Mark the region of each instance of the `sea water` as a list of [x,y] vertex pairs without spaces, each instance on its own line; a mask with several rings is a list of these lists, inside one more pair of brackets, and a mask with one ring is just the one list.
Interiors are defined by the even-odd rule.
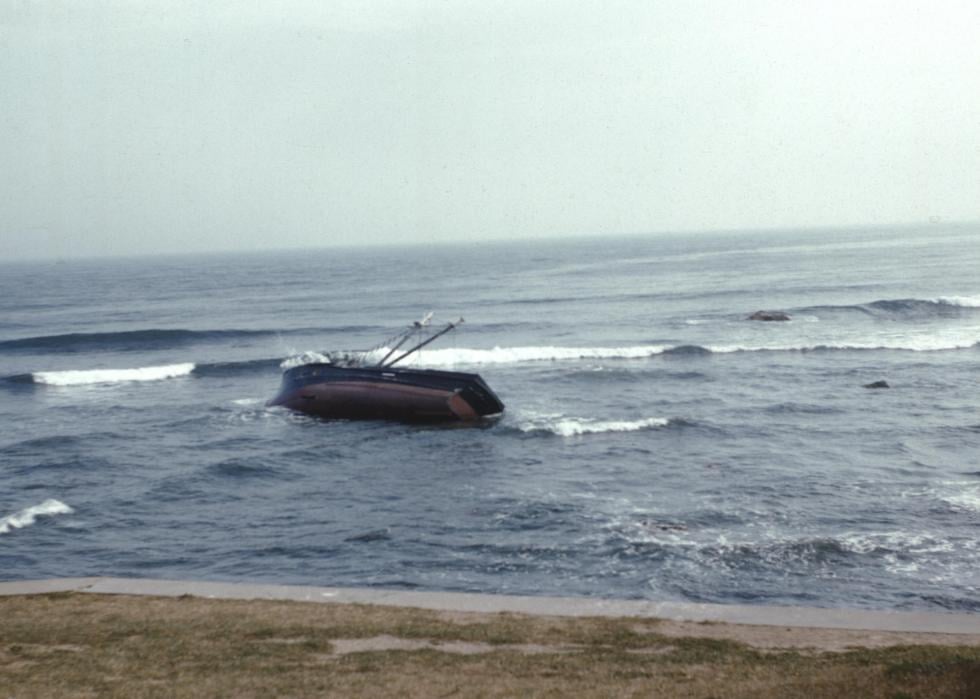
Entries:
[[[0,264],[0,580],[101,575],[663,600],[980,611],[980,227],[928,226],[920,228],[642,236],[480,244]],[[277,390],[282,368],[331,351],[369,349],[431,310],[446,323],[465,316],[462,328],[418,354],[418,365],[479,372],[508,406],[501,420],[477,427],[412,426],[379,422],[325,422],[264,405]],[[747,321],[757,309],[786,312],[787,322]]]

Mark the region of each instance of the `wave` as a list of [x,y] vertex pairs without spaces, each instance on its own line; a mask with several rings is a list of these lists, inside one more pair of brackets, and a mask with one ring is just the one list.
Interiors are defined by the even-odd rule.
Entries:
[[980,295],[975,296],[962,296],[940,297],[934,301],[938,303],[952,305],[967,308],[980,308]]
[[70,370],[66,371],[36,372],[31,375],[34,383],[58,386],[72,386],[144,381],[153,381],[189,375],[196,368],[192,362],[172,365],[124,369]]
[[0,379],[3,383],[16,385],[35,384],[58,386],[67,386],[120,383],[136,381],[152,381],[191,375],[198,377],[211,377],[234,376],[261,371],[271,371],[279,368],[280,360],[276,358],[195,364],[190,362],[169,365],[121,369],[109,369],[46,371],[11,375]]
[[284,370],[307,364],[322,363],[331,363],[331,358],[326,354],[311,350],[298,355],[288,357],[281,362],[279,366]]
[[646,345],[618,347],[566,347],[552,346],[496,347],[492,349],[448,349],[425,351],[418,362],[424,366],[434,366],[512,364],[530,362],[594,360],[641,359],[657,356],[674,357],[697,357],[720,354],[763,352],[805,352],[881,350],[936,351],[966,349],[980,346],[977,336],[956,338],[922,335],[923,336],[890,337],[866,342],[816,343],[757,345]]
[[516,425],[517,429],[522,432],[532,434],[549,434],[563,437],[567,437],[607,433],[640,431],[667,427],[671,422],[668,418],[653,417],[636,420],[602,421],[583,418],[576,418],[555,415],[551,416],[540,416],[528,418]]
[[616,366],[609,364],[601,364],[582,368],[562,368],[554,378],[563,381],[579,381],[607,383],[617,381],[633,383],[640,379],[645,379],[661,381],[683,381],[690,380],[709,381],[713,378],[708,374],[697,371],[674,371],[651,365],[647,368],[639,368],[635,366]]
[[551,346],[495,347],[491,349],[446,349],[423,351],[422,363],[434,366],[451,366],[455,364],[483,365],[490,364],[506,364],[530,362],[580,360],[587,359],[632,359],[645,358],[661,354],[669,348],[664,345],[641,345],[637,346],[605,347],[571,347]]
[[55,499],[48,499],[40,504],[29,507],[0,519],[0,534],[7,534],[13,529],[22,528],[34,524],[38,516],[52,516],[58,514],[69,514],[75,511],[71,507]]
[[963,337],[958,338],[924,335],[901,337],[885,337],[865,342],[853,342],[804,344],[766,345],[757,346],[741,345],[708,346],[711,354],[762,352],[797,352],[876,351],[884,350],[893,351],[930,352],[970,349],[980,346],[977,336]]
[[262,329],[222,329],[200,330],[178,329],[147,329],[94,333],[74,333],[29,337],[11,340],[0,341],[0,352],[19,352],[40,351],[52,353],[70,353],[105,350],[120,351],[138,351],[179,347],[195,344],[202,344],[260,337],[297,335],[313,333],[347,333],[378,329],[374,326],[344,326],[327,328],[294,328],[286,330]]
[[663,354],[667,356],[679,357],[692,356],[705,356],[714,352],[709,348],[698,345],[680,345],[678,346],[670,347],[664,350]]
[[[657,356],[674,357],[701,357],[716,354],[767,352],[816,352],[888,350],[924,352],[967,349],[980,346],[978,338],[949,339],[940,337],[922,336],[902,338],[884,338],[878,341],[825,344],[742,345],[677,345],[644,345],[629,347],[569,347],[549,346],[497,347],[490,349],[473,349],[463,348],[426,351],[398,366],[451,367],[458,365],[500,365],[539,362],[567,362],[585,360],[624,360],[649,358]],[[330,354],[311,351],[284,359],[279,365],[283,370],[310,363],[330,363]],[[386,352],[383,348],[379,353],[379,359]]]
[[937,493],[937,496],[955,510],[976,513],[980,513],[980,486],[974,483],[966,482],[962,483],[952,482],[947,488],[946,492]]
[[176,347],[196,343],[253,337],[274,334],[272,330],[220,330],[198,331],[182,329],[147,329],[143,330],[97,333],[75,333],[24,338],[0,342],[0,351],[25,351],[74,352],[98,350],[109,350],[126,351]]
[[[502,365],[539,362],[572,362],[584,360],[633,360],[662,356],[666,358],[696,358],[723,354],[769,352],[817,352],[890,350],[894,351],[932,352],[978,348],[980,343],[975,336],[947,337],[923,335],[900,338],[888,337],[877,341],[829,344],[742,345],[645,345],[617,347],[572,347],[550,346],[502,347],[488,349],[459,348],[425,351],[411,361],[399,365],[439,368],[461,365]],[[10,375],[0,380],[12,390],[19,384],[42,384],[62,386],[160,380],[192,374],[199,377],[235,376],[247,373],[289,368],[312,363],[330,363],[330,353],[308,351],[281,361],[277,358],[205,363],[188,363],[128,369],[108,369],[47,371]],[[387,351],[383,348],[365,356],[380,359]],[[606,371],[605,366],[594,371]]]
[[[592,359],[631,359],[651,357],[665,352],[669,347],[662,345],[641,345],[629,347],[571,347],[551,346],[495,347],[491,349],[477,349],[461,348],[424,350],[402,366],[408,366],[417,362],[422,365],[436,367],[453,366],[457,364],[478,365],[507,364],[530,362],[561,361]],[[283,369],[308,363],[329,361],[329,356],[316,352],[307,352],[302,355],[289,358],[282,363]],[[387,354],[387,347],[366,356],[380,358]]]
[[908,317],[912,318],[957,316],[980,310],[980,296],[944,296],[928,299],[911,298],[895,299],[883,299],[861,304],[843,305],[822,305],[797,309],[797,312],[828,313],[841,312],[855,312],[877,317]]
[[193,371],[194,376],[212,377],[227,376],[234,376],[259,371],[277,369],[280,365],[280,361],[277,357],[260,359],[223,362],[217,362],[196,364]]

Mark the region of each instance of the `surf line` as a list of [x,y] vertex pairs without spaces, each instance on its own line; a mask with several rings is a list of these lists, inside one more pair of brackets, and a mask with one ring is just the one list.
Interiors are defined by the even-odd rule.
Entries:
[[195,368],[195,363],[183,363],[171,365],[124,369],[66,370],[68,371],[34,372],[32,376],[35,383],[57,386],[70,386],[159,380],[179,377],[189,375]]

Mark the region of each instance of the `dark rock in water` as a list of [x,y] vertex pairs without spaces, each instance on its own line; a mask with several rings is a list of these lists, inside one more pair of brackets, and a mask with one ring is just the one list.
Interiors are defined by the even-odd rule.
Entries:
[[867,389],[884,389],[891,388],[887,381],[880,380],[862,386]]
[[759,321],[788,321],[791,319],[789,315],[783,312],[777,311],[764,311],[760,310],[752,314],[748,317],[748,320]]

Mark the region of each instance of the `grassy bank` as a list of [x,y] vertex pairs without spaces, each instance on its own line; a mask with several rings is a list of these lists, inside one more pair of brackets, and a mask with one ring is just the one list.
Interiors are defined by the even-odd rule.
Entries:
[[980,645],[944,645],[936,640],[977,644],[976,638],[857,635],[852,632],[752,628],[717,624],[682,624],[646,619],[570,619],[501,614],[456,614],[390,607],[286,602],[133,597],[62,593],[0,599],[0,697],[239,697],[298,696],[443,697],[833,697],[980,697]]

